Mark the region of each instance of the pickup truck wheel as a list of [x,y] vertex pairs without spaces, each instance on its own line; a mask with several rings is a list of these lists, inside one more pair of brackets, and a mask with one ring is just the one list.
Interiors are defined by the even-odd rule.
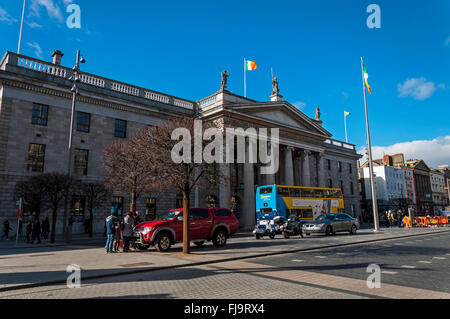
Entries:
[[203,245],[204,243],[204,241],[197,241],[199,242],[194,242],[195,245],[199,247]]
[[221,247],[225,246],[227,239],[227,233],[223,230],[220,230],[216,231],[213,237],[213,245],[216,247]]
[[326,236],[329,236],[333,234],[333,231],[331,226],[327,226],[326,229],[326,233],[325,231]]
[[155,242],[155,248],[160,252],[165,252],[169,250],[171,246],[171,239],[168,233],[161,233],[163,234],[159,234]]

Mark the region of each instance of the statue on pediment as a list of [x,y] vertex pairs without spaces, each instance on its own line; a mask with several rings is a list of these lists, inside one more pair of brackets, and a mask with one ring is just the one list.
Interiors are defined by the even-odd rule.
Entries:
[[317,121],[321,121],[320,118],[321,115],[319,105],[317,105],[315,119]]
[[221,89],[221,90],[225,90],[227,87],[227,82],[228,78],[230,75],[229,71],[224,70],[221,75],[222,76]]
[[278,81],[276,76],[275,76],[272,81],[273,91],[272,90],[272,95],[278,95],[279,93]]

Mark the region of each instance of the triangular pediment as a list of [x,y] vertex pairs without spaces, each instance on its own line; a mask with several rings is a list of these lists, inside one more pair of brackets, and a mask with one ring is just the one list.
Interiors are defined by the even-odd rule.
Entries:
[[280,103],[262,103],[242,105],[234,105],[230,107],[234,110],[253,117],[298,129],[309,131],[313,133],[331,137],[331,134],[324,129],[322,127],[319,123],[307,116],[295,107],[284,101]]

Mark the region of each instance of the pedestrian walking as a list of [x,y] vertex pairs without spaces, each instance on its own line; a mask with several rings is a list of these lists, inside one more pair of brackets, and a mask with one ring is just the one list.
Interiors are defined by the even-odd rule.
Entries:
[[130,246],[130,241],[133,234],[134,219],[133,218],[133,212],[129,211],[125,217],[124,219],[123,226],[123,230],[122,234],[123,238],[123,252],[129,252]]
[[50,218],[46,217],[42,224],[42,235],[45,240],[47,240],[50,230],[50,226],[49,219]]
[[40,236],[41,234],[41,225],[39,219],[39,217],[36,217],[33,225],[32,238],[31,244],[34,244],[34,241],[37,240],[37,243],[40,244],[41,242]]
[[5,220],[3,224],[3,234],[1,238],[6,238],[6,240],[9,240],[9,232],[11,229],[10,225],[8,220]]
[[31,219],[29,219],[27,223],[26,230],[26,243],[31,243],[31,238],[33,229],[33,225]]
[[113,248],[115,252],[118,252],[120,247],[120,245],[122,238],[121,224],[120,221],[116,221],[114,228],[115,226],[114,244],[114,246]]
[[115,229],[116,215],[115,213],[111,213],[111,215],[106,218],[105,223],[106,232],[107,236],[106,247],[106,253],[110,253],[114,252],[113,249],[113,245]]
[[18,227],[18,239],[22,241],[23,239],[23,223],[21,218],[19,218]]
[[402,226],[402,219],[403,215],[402,217],[403,214],[401,209],[399,209],[397,213],[397,217],[398,227],[401,228]]

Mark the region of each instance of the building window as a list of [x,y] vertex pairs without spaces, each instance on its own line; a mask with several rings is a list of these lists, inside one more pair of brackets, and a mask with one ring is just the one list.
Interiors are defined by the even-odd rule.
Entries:
[[146,201],[146,205],[145,216],[147,221],[150,220],[154,220],[156,216],[156,198],[148,198]]
[[89,151],[87,150],[79,149],[75,149],[74,162],[74,174],[79,175],[85,176],[87,175],[88,167],[88,157]]
[[332,179],[329,179],[328,182],[328,188],[333,188],[333,186]]
[[354,187],[353,182],[350,182],[350,187],[351,195],[354,195]]
[[127,122],[128,121],[116,119],[115,122],[115,137],[124,138],[126,138]]
[[48,114],[48,106],[38,104],[34,103],[36,104],[33,104],[32,117],[32,124],[44,126],[47,126]]
[[46,146],[42,144],[36,144],[30,143],[29,146],[28,156],[27,167],[27,171],[30,172],[42,172],[44,171],[44,167],[45,151]]
[[344,193],[344,185],[342,179],[340,182],[340,186],[342,193],[343,195]]
[[122,216],[123,212],[123,208],[124,198],[122,197],[113,197],[112,200],[112,204],[111,213],[114,213],[118,215],[116,216]]
[[331,160],[327,159],[326,161],[327,169],[330,170],[331,170]]
[[177,196],[176,201],[176,207],[174,208],[183,208],[183,197],[181,196]]
[[90,113],[81,112],[77,112],[77,131],[89,133],[90,127]]
[[340,172],[342,172],[342,164],[339,160],[337,163],[339,173]]
[[81,222],[84,220],[85,210],[85,206],[86,198],[82,196],[74,196],[72,197],[71,208],[71,215],[74,219],[74,221]]
[[349,163],[349,174],[352,174],[352,165],[353,164]]

